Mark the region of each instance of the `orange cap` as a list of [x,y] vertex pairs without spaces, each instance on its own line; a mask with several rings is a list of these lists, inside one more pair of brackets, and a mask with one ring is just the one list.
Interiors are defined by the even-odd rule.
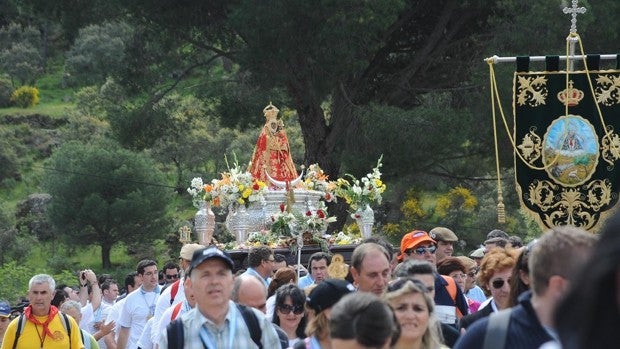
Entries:
[[414,248],[419,245],[425,242],[429,242],[435,244],[437,242],[430,237],[429,237],[428,233],[422,230],[414,230],[404,235],[401,241],[400,248],[400,254],[397,260],[402,261],[404,257],[404,251],[410,249]]

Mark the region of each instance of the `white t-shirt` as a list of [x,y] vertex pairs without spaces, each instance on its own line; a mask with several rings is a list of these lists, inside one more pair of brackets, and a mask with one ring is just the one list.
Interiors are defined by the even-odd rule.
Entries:
[[127,343],[126,349],[137,349],[137,343],[140,338],[148,320],[153,317],[156,302],[159,295],[159,287],[150,292],[145,292],[141,286],[140,288],[126,297],[126,300],[120,315],[119,322],[119,326],[129,329],[129,336]]
[[186,299],[184,289],[183,279],[180,279],[179,284],[178,290],[174,298],[172,305],[170,303],[171,293],[173,285],[168,286],[167,288],[162,291],[156,302],[155,312],[154,317],[154,322],[152,326],[151,333],[151,340],[155,343],[159,343],[159,336],[160,338],[159,330],[161,327],[160,323],[163,313],[168,309],[179,303],[184,301]]

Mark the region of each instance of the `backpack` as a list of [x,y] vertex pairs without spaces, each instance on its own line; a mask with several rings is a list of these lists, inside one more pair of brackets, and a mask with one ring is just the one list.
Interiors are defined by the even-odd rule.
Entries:
[[[18,321],[17,326],[15,337],[13,344],[12,349],[15,349],[17,345],[18,340],[20,336],[23,331],[25,324],[25,317],[22,313],[19,317]],[[61,315],[63,321],[61,321],[68,335],[69,339],[69,349],[71,348],[71,324],[69,320],[67,315],[61,312],[58,312],[59,315]]]
[[[252,339],[259,349],[263,348],[261,341],[262,333],[260,328],[258,319],[254,313],[250,308],[240,304],[235,304],[242,315],[242,316],[250,333]],[[171,322],[167,327],[168,349],[182,349],[184,346],[184,332],[182,318],[178,318]]]
[[448,292],[456,307],[455,306],[458,320],[459,319],[463,317],[463,315],[460,310],[456,304],[457,290],[457,286],[455,280],[451,277],[443,275],[441,275],[443,279],[447,282],[447,284],[446,288]]
[[183,305],[183,302],[179,302],[181,303],[177,303],[174,308],[171,315],[171,321],[175,320],[179,314]]
[[170,305],[172,305],[176,296],[176,295],[178,292],[181,279],[177,279],[171,286]]
[[483,349],[503,349],[505,345],[512,309],[508,308],[491,314],[488,322],[484,340]]

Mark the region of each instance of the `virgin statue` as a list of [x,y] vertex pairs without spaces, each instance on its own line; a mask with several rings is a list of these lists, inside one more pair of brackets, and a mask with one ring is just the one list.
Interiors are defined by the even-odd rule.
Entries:
[[254,177],[266,183],[270,183],[266,174],[275,180],[289,182],[295,179],[298,175],[294,164],[292,160],[288,140],[282,120],[277,118],[279,109],[271,103],[262,110],[266,120],[257,141],[255,148],[249,167],[249,171]]

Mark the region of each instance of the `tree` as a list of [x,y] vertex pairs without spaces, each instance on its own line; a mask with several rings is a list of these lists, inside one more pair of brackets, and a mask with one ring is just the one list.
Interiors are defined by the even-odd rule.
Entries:
[[78,85],[83,86],[93,84],[103,84],[107,77],[122,70],[124,64],[126,44],[131,35],[131,29],[125,22],[107,22],[101,25],[91,25],[80,30],[77,38],[68,53],[65,62],[65,81],[70,85]]
[[165,187],[163,175],[158,171],[153,161],[143,155],[123,149],[115,142],[108,140],[99,140],[93,143],[83,144],[72,142],[65,144],[52,155],[44,181],[43,186],[53,198],[47,213],[59,236],[72,245],[87,245],[96,244],[101,247],[103,268],[111,268],[110,252],[112,247],[119,242],[149,244],[155,239],[162,237],[168,231],[169,221],[166,210],[170,197],[170,190]]
[[42,63],[42,58],[39,50],[41,41],[35,28],[31,27],[23,27],[19,24],[11,23],[10,25],[0,30],[0,65],[3,71],[10,76],[14,85],[17,79],[21,85],[28,83],[33,84],[36,79],[43,72]]

